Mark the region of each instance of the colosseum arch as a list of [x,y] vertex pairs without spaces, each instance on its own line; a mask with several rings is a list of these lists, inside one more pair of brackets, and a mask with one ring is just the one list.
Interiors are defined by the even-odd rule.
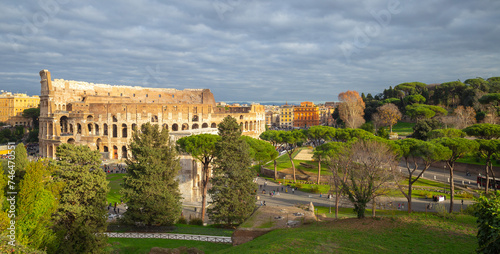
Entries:
[[99,126],[96,122],[95,127],[95,135],[98,136],[100,135],[99,130],[100,132]]
[[243,115],[240,115],[239,119],[241,120],[244,119]]
[[202,128],[208,128],[208,124],[207,123],[203,123],[202,126]]
[[193,124],[192,127],[192,129],[199,129],[199,125],[197,124]]
[[116,115],[112,115],[112,121],[114,122],[118,122],[117,116]]
[[121,157],[124,159],[127,159],[127,150],[126,146],[122,146],[122,153]]
[[185,122],[182,126],[182,130],[189,130],[189,125],[186,123]]
[[106,136],[108,135],[108,125],[105,123],[103,126],[103,135]]
[[198,115],[194,115],[192,119],[193,122],[195,122],[199,121],[199,119]]
[[127,136],[128,132],[127,124],[123,123],[125,124],[122,124],[122,137],[126,138],[128,135]]
[[78,123],[77,126],[77,134],[82,134],[82,127],[80,123]]
[[70,137],[67,141],[68,144],[75,144],[75,139],[71,138]]
[[178,131],[179,127],[178,128],[178,123],[177,125],[176,123],[172,125],[172,131]]
[[152,115],[151,122],[158,122],[158,117],[159,116],[155,115],[153,117]]
[[162,125],[163,129],[169,130],[168,129],[168,124],[164,124]]
[[94,124],[90,123],[86,126],[88,127],[89,135],[92,135],[93,125]]
[[116,124],[113,124],[112,129],[113,129],[112,132],[113,130],[112,137],[116,138],[118,137],[118,133],[117,126]]
[[96,141],[96,147],[99,152],[101,152],[101,145],[102,141],[99,137]]
[[211,128],[217,128],[217,124],[216,123],[212,123],[211,126]]
[[48,135],[51,136],[53,135],[53,124],[51,123],[49,123],[48,128]]
[[61,130],[61,134],[68,133],[68,117],[66,116],[62,116],[59,121]]
[[88,115],[87,118],[88,123],[89,122],[93,121],[93,116],[92,115]]

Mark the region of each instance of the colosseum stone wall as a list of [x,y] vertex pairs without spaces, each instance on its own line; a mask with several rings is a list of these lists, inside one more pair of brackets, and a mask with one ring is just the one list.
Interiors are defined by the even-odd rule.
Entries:
[[[91,149],[100,151],[104,160],[123,160],[130,156],[128,145],[131,139],[133,129],[149,122],[167,128],[173,141],[184,136],[203,133],[217,133],[217,125],[227,116],[232,116],[239,122],[244,135],[258,137],[265,129],[265,111],[262,105],[254,105],[247,107],[217,107],[213,95],[209,89],[186,89],[182,90],[163,88],[151,88],[123,86],[116,86],[58,79],[52,80],[49,70],[41,70],[40,74],[41,80],[39,144],[41,156],[55,158],[56,146],[65,143],[70,143],[88,145]],[[182,170],[179,179],[185,201],[198,202],[200,197],[198,189],[201,170],[201,165],[186,155],[181,155]]]

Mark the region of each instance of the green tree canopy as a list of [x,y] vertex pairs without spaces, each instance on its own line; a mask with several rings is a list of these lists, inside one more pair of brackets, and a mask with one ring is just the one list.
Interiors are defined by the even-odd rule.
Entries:
[[179,184],[176,178],[181,168],[175,145],[171,143],[167,129],[160,130],[157,124],[146,123],[141,126],[140,131],[134,131],[131,142],[129,146],[132,154],[131,159],[127,159],[127,174],[124,178],[122,193],[128,207],[124,215],[124,222],[132,224],[139,222],[149,226],[152,225],[173,225],[181,215],[181,195],[179,189]]
[[292,156],[298,146],[298,144],[304,141],[306,137],[305,136],[302,132],[297,130],[292,130],[294,131],[281,131],[279,135],[283,141],[286,145],[286,151],[288,155],[290,161],[292,165],[293,175],[293,181],[295,182],[296,180],[295,167]]
[[202,163],[203,167],[202,186],[202,221],[205,217],[206,205],[206,197],[208,189],[209,180],[210,174],[210,170],[209,165],[212,161],[215,155],[215,143],[221,139],[218,135],[208,134],[200,134],[198,135],[193,135],[181,138],[182,139],[177,140],[177,144],[180,151],[190,154],[192,156]]
[[474,152],[479,148],[477,142],[463,138],[449,138],[445,137],[443,138],[433,139],[435,140],[431,141],[444,146],[451,150],[451,153],[447,154],[447,156],[442,158],[446,163],[449,169],[450,175],[450,205],[449,212],[451,213],[453,212],[454,194],[454,179],[453,181],[454,165],[457,160],[463,157],[469,153]]
[[422,119],[424,120],[419,120],[413,128],[413,132],[412,136],[417,139],[423,140],[427,140],[428,138],[428,133],[433,130],[438,128],[441,124],[438,120],[434,119]]
[[[399,147],[399,154],[405,163],[409,175],[408,180],[408,189],[404,191],[404,186],[398,183],[398,187],[402,193],[408,200],[408,212],[411,213],[412,209],[412,186],[434,162],[442,160],[450,156],[451,152],[448,148],[436,143],[427,142],[411,138],[395,141]],[[417,171],[418,168],[422,171],[415,177],[414,175]],[[423,167],[418,166],[422,161]]]
[[474,216],[477,216],[478,230],[477,236],[479,248],[477,249],[477,253],[484,253],[493,254],[498,253],[498,250],[500,250],[500,215],[500,191],[496,191],[493,195],[489,196],[481,195],[477,200],[477,204],[474,211]]
[[254,171],[250,170],[250,157],[248,144],[241,138],[241,130],[236,120],[228,115],[218,126],[219,134],[221,138],[216,145],[216,155],[214,161],[214,165],[212,181],[212,188],[208,191],[212,199],[211,206],[208,210],[210,219],[216,223],[222,223],[228,225],[235,225],[241,223],[252,214],[255,208],[255,198],[257,186],[253,181],[255,175]]
[[474,136],[481,139],[496,139],[500,138],[500,125],[484,123],[480,123],[482,124],[475,124],[464,129],[463,130],[466,134],[470,136]]
[[107,226],[106,196],[109,190],[108,183],[104,171],[100,169],[101,160],[101,156],[98,151],[91,151],[88,146],[77,146],[70,144],[63,144],[58,146],[56,151],[58,171],[56,181],[60,181],[66,183],[60,193],[61,197],[58,209],[55,215],[56,221],[55,230],[58,236],[59,247],[57,253],[102,253],[107,243],[106,238],[102,233],[106,230]]
[[56,241],[56,234],[53,230],[54,223],[52,219],[52,215],[57,209],[60,198],[59,193],[64,186],[64,182],[56,182],[53,177],[55,172],[55,167],[46,161],[41,161],[35,162],[30,162],[26,167],[26,173],[20,184],[20,189],[18,197],[17,218],[16,224],[17,234],[17,240],[24,245],[36,249],[42,250],[46,248],[52,252],[54,252],[58,245]]
[[478,100],[481,104],[488,104],[492,103],[495,107],[496,106],[500,105],[500,93],[492,93],[484,95]]
[[449,128],[445,129],[437,129],[433,130],[428,133],[428,138],[431,139],[439,138],[443,137],[456,138],[462,138],[466,136],[466,133],[461,130],[452,128]]
[[279,155],[274,146],[271,144],[269,142],[257,139],[247,136],[242,136],[242,137],[249,146],[249,150],[250,154],[254,161],[255,161],[260,165],[261,165],[272,160],[275,160]]
[[39,121],[40,111],[40,107],[36,107],[38,108],[29,108],[24,110],[22,114],[24,118],[30,118],[32,119],[34,128],[37,129],[39,128]]
[[428,119],[433,117],[437,115],[439,116],[443,116],[447,115],[448,112],[443,108],[439,106],[428,105],[422,104],[412,104],[414,105],[410,105],[406,106],[406,113],[410,118],[415,119]]
[[319,126],[313,126],[311,127],[307,130],[305,132],[306,137],[316,146],[320,145],[320,144],[322,140],[326,141],[331,140],[331,138],[335,136],[335,133],[336,129],[332,127],[317,125]]

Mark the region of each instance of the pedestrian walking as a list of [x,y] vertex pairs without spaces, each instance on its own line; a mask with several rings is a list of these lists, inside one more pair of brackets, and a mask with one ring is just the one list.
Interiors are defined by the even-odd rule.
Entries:
[[292,194],[294,194],[295,188],[292,188]]

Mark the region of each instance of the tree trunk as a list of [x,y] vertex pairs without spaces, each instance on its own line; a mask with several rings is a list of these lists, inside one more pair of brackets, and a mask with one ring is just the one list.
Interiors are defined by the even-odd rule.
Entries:
[[277,180],[278,176],[277,171],[277,160],[274,160],[274,180]]
[[288,153],[289,158],[291,162],[293,173],[293,181],[295,184],[296,180],[296,175],[294,163],[292,158],[293,152],[292,150],[292,153]]
[[485,194],[488,194],[489,190],[489,157],[486,162],[486,166],[485,171],[486,176],[484,177],[486,177],[485,190]]
[[319,186],[320,182],[321,176],[320,170],[321,172],[321,157],[319,157],[318,162],[318,176],[317,183]]
[[412,184],[410,179],[409,183],[408,198],[407,196],[408,204],[408,213],[411,213],[412,209]]
[[497,188],[497,187],[495,175],[492,164],[492,161],[490,161],[490,167],[493,179],[494,185],[494,189],[496,192]]
[[454,183],[453,178],[454,162],[450,162],[452,163],[448,163],[448,165],[450,169],[450,204],[449,213],[451,213],[453,212],[454,196]]
[[376,217],[376,203],[375,196],[372,201],[372,217]]
[[206,210],[206,197],[208,188],[209,176],[209,164],[207,163],[205,164],[204,162],[203,167],[203,174],[204,174],[202,183],[203,187],[202,198],[202,214],[201,218],[203,222],[204,221]]

